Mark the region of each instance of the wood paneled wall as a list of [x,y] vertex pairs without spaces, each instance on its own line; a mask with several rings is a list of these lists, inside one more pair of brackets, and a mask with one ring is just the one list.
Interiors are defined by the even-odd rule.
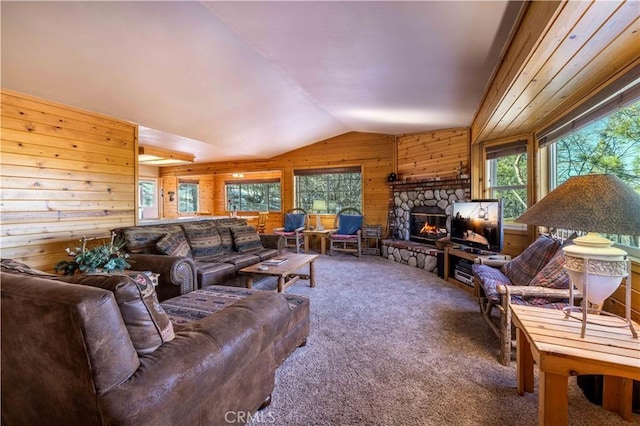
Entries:
[[[293,171],[297,169],[343,166],[361,166],[363,181],[363,212],[367,223],[387,225],[388,193],[387,176],[395,170],[395,136],[355,132],[351,132],[292,151],[270,159],[254,161],[241,161],[187,165],[161,168],[162,177],[197,176],[215,175],[214,214],[220,215],[227,214],[227,205],[225,207],[224,182],[231,173],[270,172],[278,171],[281,175],[283,212],[293,208],[294,191],[293,184],[294,180]],[[270,214],[268,227],[283,224],[281,215]],[[322,215],[323,223],[328,227],[333,227],[333,215]]]
[[397,140],[397,170],[399,179],[447,178],[459,175],[460,173],[468,174],[470,167],[470,140],[468,127],[458,129],[451,129],[439,130],[426,133],[399,136]]
[[50,271],[56,262],[66,258],[65,248],[76,244],[80,237],[108,235],[110,229],[134,224],[136,215],[137,137],[137,126],[126,122],[4,90],[1,94],[2,133],[1,206],[0,219],[2,223],[1,239],[2,257],[20,260],[34,267]]

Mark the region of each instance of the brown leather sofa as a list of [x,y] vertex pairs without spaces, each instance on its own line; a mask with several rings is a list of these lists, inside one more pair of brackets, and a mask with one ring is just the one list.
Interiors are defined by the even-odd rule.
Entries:
[[[166,314],[158,303],[151,281],[142,274],[132,277],[124,275],[45,276],[22,268],[6,268],[4,259],[1,278],[1,346],[2,424],[95,425],[221,425],[247,418],[247,412],[254,412],[270,400],[277,365],[283,361],[274,359],[274,347],[284,344],[295,345],[289,333],[295,326],[298,339],[308,330],[308,300],[302,316],[307,323],[293,325],[291,305],[281,294],[253,291],[211,315],[181,325],[174,330]],[[278,352],[291,352],[291,346]]]
[[270,234],[260,234],[242,218],[205,218],[196,220],[179,220],[171,223],[153,224],[117,228],[113,230],[126,241],[125,249],[130,255],[129,259],[133,269],[151,271],[160,274],[157,292],[160,301],[211,285],[243,286],[244,278],[237,272],[243,268],[282,254],[284,240],[280,235]]

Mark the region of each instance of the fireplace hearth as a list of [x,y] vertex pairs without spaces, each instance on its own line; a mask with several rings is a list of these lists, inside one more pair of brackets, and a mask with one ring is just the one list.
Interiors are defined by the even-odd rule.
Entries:
[[410,233],[409,238],[411,241],[434,245],[437,240],[447,236],[447,216],[445,211],[436,206],[417,206],[411,209],[410,214],[409,229]]

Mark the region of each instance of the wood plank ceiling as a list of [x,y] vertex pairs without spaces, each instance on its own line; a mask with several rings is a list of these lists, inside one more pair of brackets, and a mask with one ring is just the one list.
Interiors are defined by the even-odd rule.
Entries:
[[[520,22],[519,29],[503,57],[503,66],[495,75],[472,125],[472,143],[506,138],[528,132],[540,130],[567,113],[571,108],[580,104],[607,82],[628,71],[640,62],[640,1],[579,2],[531,2]],[[544,28],[535,25],[543,22],[549,22]]]

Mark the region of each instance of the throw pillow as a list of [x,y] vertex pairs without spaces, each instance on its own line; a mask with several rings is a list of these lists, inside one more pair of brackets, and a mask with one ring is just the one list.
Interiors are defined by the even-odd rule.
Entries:
[[219,233],[221,240],[221,245],[223,253],[228,253],[234,251],[233,241],[233,237],[231,233],[230,226],[220,226],[218,223],[217,229]]
[[285,232],[292,232],[299,228],[304,227],[305,223],[305,214],[301,213],[289,213],[285,215]]
[[570,279],[564,268],[565,258],[562,249],[558,249],[554,256],[552,258],[541,271],[536,274],[529,284],[531,286],[539,286],[558,289],[569,289],[571,284]]
[[241,253],[263,248],[261,240],[259,235],[254,227],[250,226],[239,226],[230,228],[232,233],[235,246],[237,251]]
[[501,269],[504,274],[509,278],[514,285],[528,285],[533,279],[547,264],[555,254],[560,246],[560,242],[546,235],[541,235],[537,240],[526,249],[518,256],[504,265]]
[[210,221],[187,223],[182,224],[182,228],[191,248],[194,260],[204,262],[213,261],[223,250],[221,237],[214,223]]
[[123,231],[126,245],[126,251],[129,253],[135,253],[156,254],[157,252],[156,243],[168,233],[183,232],[179,225],[165,225],[163,226],[139,226],[127,228]]
[[160,305],[153,285],[150,279],[143,273],[129,273],[125,274],[108,274],[80,275],[59,277],[59,281],[80,285],[86,285],[112,291],[121,313],[123,320],[135,349],[139,355],[151,353],[165,342],[171,341],[175,337],[172,324],[167,314]]
[[156,248],[159,253],[171,256],[192,257],[191,249],[188,242],[185,237],[183,232],[178,233],[173,233],[167,234],[156,243]]
[[357,233],[357,231],[361,229],[362,225],[362,219],[363,219],[361,215],[339,215],[338,223],[338,227],[337,234],[344,235],[353,235]]

